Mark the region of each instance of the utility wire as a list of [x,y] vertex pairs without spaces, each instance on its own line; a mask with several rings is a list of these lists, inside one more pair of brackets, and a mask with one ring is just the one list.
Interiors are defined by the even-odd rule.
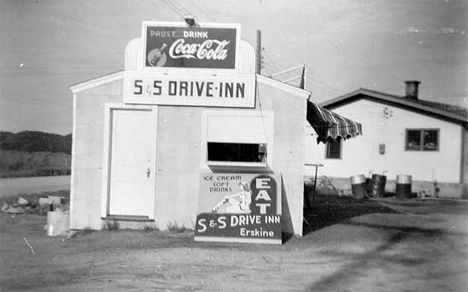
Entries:
[[191,0],[188,1],[195,7],[195,8],[201,12],[211,20],[211,21],[216,22],[214,18],[212,17],[207,13],[200,7],[195,2]]
[[172,10],[181,17],[183,18],[185,17],[184,12],[179,9],[169,0],[163,0],[164,3]]
[[278,72],[283,71],[273,63],[271,63],[267,60],[266,59],[263,63],[263,68],[268,68],[270,72],[270,74],[265,74],[263,75],[270,76],[271,76]]
[[267,64],[266,63],[264,67],[263,65],[263,69],[266,71],[269,71],[264,73],[267,73],[264,75],[269,76],[275,73],[276,72],[278,71],[276,70],[274,70]]
[[264,62],[262,67],[264,68],[268,68],[271,72],[272,73],[268,75],[273,75],[275,73],[280,71],[279,69],[274,66],[275,65],[268,63],[270,62]]
[[344,90],[328,84],[313,77],[311,77],[309,78],[317,83],[321,84],[323,87],[327,88],[332,91],[337,92],[343,92]]
[[[318,78],[311,77],[310,74],[307,78],[307,79],[313,81],[314,88],[315,87],[321,87],[321,92],[326,92],[331,95],[337,95],[343,92],[344,90],[337,88],[317,79]],[[272,60],[272,57],[266,52],[264,52],[265,60],[266,67],[271,66],[269,67],[276,71],[275,73],[278,72],[282,71],[281,67],[282,67]]]
[[273,68],[279,72],[280,70],[281,72],[280,66],[277,65],[266,51],[265,51],[261,54],[265,56],[265,59]]
[[[313,87],[315,90],[323,93],[330,96],[335,96],[344,91],[331,85],[330,85],[313,77],[309,76],[307,77],[312,81]],[[171,0],[162,0],[164,4],[180,16],[184,18],[187,15],[192,15],[197,18],[199,17],[196,14],[192,12],[183,5],[177,0],[169,1]],[[271,73],[269,75],[274,74],[276,70],[276,72],[280,72],[284,67],[276,63],[269,54],[264,51],[261,55],[266,57],[262,61],[262,67]],[[213,17],[212,17],[203,9],[192,0],[189,0],[192,6],[203,14],[211,20],[215,21]],[[294,53],[296,50],[291,44],[291,42],[287,35],[284,31],[282,27],[279,28],[283,32],[283,36],[287,39],[287,44]]]
[[181,11],[177,9],[177,7],[172,6],[172,3],[170,1],[166,0],[162,0],[165,5],[166,3],[166,6],[172,10],[181,17],[184,18],[185,16],[184,14],[180,12]]
[[312,79],[312,83],[315,87],[320,88],[324,91],[329,93],[332,94],[339,94],[340,92],[336,90],[331,90],[328,88],[317,82],[314,82]]
[[178,1],[176,0],[172,0],[172,2],[175,6],[179,8],[180,12],[181,11],[187,15],[191,15],[196,16],[192,13]]

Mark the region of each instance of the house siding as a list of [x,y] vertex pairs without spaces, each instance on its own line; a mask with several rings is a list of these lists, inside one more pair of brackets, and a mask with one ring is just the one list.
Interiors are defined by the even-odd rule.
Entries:
[[100,229],[102,222],[100,216],[101,205],[104,135],[104,124],[105,103],[112,102],[123,102],[122,91],[123,85],[121,79],[98,87],[77,93],[75,97],[75,122],[73,136],[73,151],[72,156],[73,164],[71,176],[72,176],[71,195],[71,206],[70,211],[71,215],[70,226],[71,229],[82,229],[87,228],[96,229]]
[[[365,99],[361,99],[333,109],[333,111],[362,124],[363,128],[363,135],[343,142],[342,159],[325,159],[325,144],[316,145],[316,136],[306,135],[307,150],[306,157],[306,163],[321,163],[325,166],[320,169],[320,174],[332,177],[348,178],[353,175],[360,174],[385,174],[389,180],[395,179],[397,174],[406,174],[411,175],[414,181],[424,181],[460,184],[461,179],[459,166],[462,159],[461,146],[462,142],[461,125],[449,122],[403,108]],[[406,129],[439,129],[439,151],[405,151]],[[379,154],[379,144],[385,144],[385,154]],[[311,127],[307,132],[312,132]],[[389,114],[385,115],[384,110]]]
[[462,198],[468,199],[468,131],[466,128],[462,128],[461,131],[462,138],[463,140],[461,150],[463,154],[463,158],[461,162],[460,169],[460,175],[461,175],[463,179],[462,184],[463,182],[462,189]]
[[303,170],[304,156],[304,146],[303,141],[306,119],[306,98],[300,98],[289,93],[258,82],[257,84],[258,90],[256,100],[258,109],[275,111],[274,131],[273,170],[282,175],[282,209],[283,231],[286,233],[302,235],[303,221],[303,210],[304,174]]

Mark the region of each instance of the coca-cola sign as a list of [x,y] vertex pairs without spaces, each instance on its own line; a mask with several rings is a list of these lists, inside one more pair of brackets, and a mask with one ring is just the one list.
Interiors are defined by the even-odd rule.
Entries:
[[236,25],[224,25],[224,27],[216,27],[200,25],[198,26],[188,26],[184,24],[144,23],[144,45],[145,67],[193,68],[228,69],[235,69],[236,61],[236,53],[239,36],[239,27]]

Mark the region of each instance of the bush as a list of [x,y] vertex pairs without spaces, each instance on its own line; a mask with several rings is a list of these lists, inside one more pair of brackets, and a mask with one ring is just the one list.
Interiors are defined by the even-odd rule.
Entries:
[[120,225],[119,224],[116,220],[107,220],[102,223],[102,228],[103,230],[114,231],[119,230]]
[[147,233],[157,231],[159,231],[159,228],[155,225],[145,225],[143,229],[144,232]]
[[183,233],[184,232],[190,231],[190,229],[189,229],[184,226],[179,226],[175,221],[167,224],[167,230],[173,232]]

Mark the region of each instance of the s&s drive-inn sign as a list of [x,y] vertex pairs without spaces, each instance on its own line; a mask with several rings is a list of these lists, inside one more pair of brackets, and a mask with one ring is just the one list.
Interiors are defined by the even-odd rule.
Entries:
[[195,229],[195,241],[243,242],[277,244],[282,244],[282,231],[281,178],[279,174],[229,173],[202,173],[201,178],[198,205],[198,212]]
[[124,91],[126,103],[201,106],[234,107],[254,108],[255,103],[255,74],[238,74],[239,64],[240,24],[199,24],[192,26],[182,23],[152,22],[143,22],[143,32],[142,36],[143,44],[143,70],[126,72]]

